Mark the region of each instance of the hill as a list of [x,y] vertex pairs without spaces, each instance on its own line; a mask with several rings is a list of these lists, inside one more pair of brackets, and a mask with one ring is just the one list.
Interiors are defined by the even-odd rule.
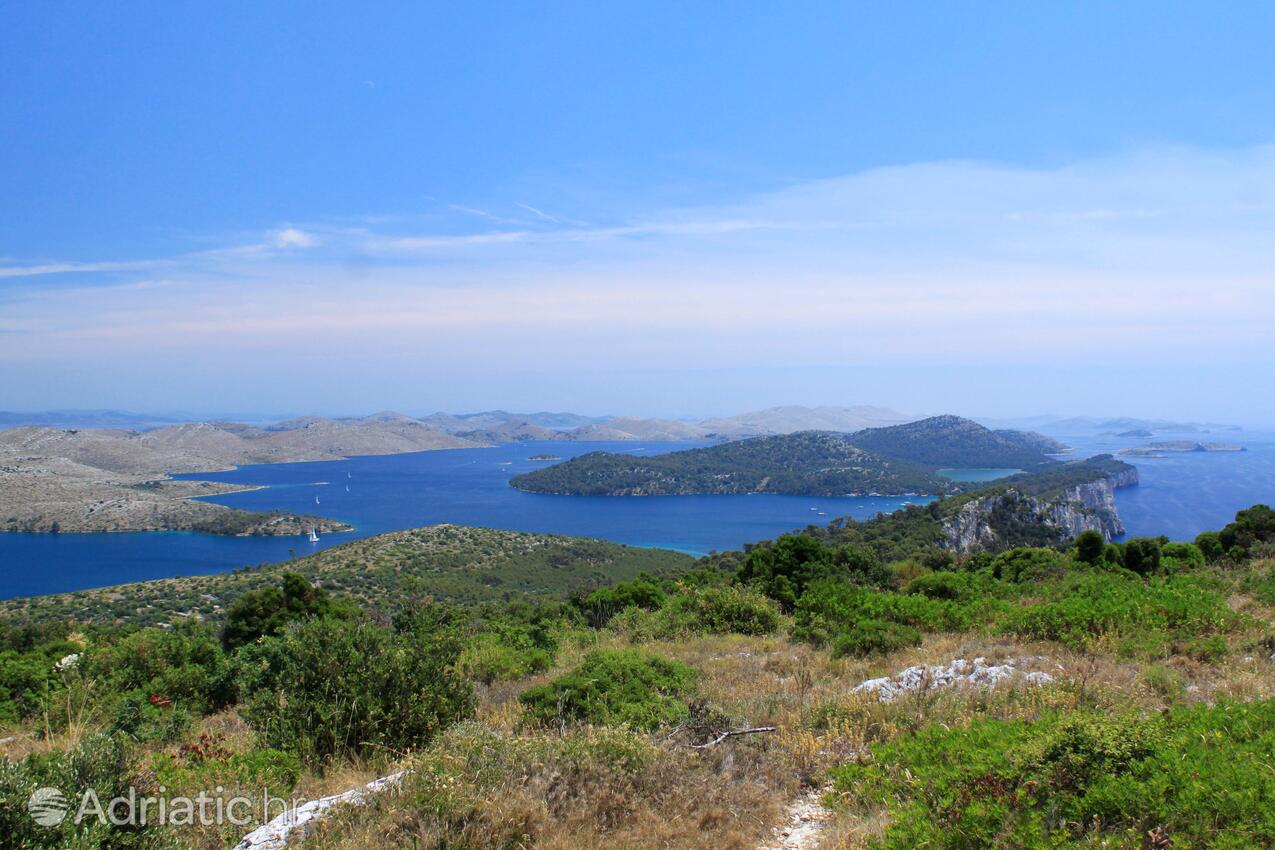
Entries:
[[339,459],[351,455],[382,454],[477,446],[483,443],[450,435],[401,414],[380,414],[363,420],[330,420],[312,416],[263,429],[238,423],[214,422],[179,424],[146,430],[21,427],[0,431],[0,531],[71,532],[189,530],[234,534],[295,534],[313,524],[329,532],[349,528],[343,524],[317,518],[243,512],[189,499],[239,489],[228,485],[169,480],[170,473],[194,473],[225,469],[246,464]]
[[976,552],[996,552],[1017,546],[1062,546],[1084,531],[1098,531],[1107,541],[1125,532],[1115,504],[1115,489],[1138,484],[1137,468],[1107,455],[1057,465],[1041,472],[1020,474],[997,484],[861,522],[843,517],[823,529],[815,529],[810,532],[839,541],[867,544],[886,560],[923,556],[934,548],[963,556]]
[[929,470],[909,462],[874,455],[854,445],[846,435],[806,431],[798,434],[753,438],[702,448],[644,457],[620,453],[594,452],[510,479],[511,485],[527,491],[565,495],[659,496],[666,495],[762,493],[798,495],[826,495],[936,492],[945,482]]
[[1059,450],[1061,444],[1041,435],[1011,430],[993,431],[972,420],[946,415],[894,426],[868,429],[855,433],[851,438],[854,444],[868,451],[938,468],[1012,468],[1028,470],[1048,465],[1052,460],[1046,456],[1045,449]]
[[521,490],[562,495],[665,495],[759,493],[806,495],[886,494],[895,495],[938,492],[959,486],[937,474],[944,467],[982,467],[1036,470],[1058,463],[1043,452],[1054,443],[1039,435],[1013,431],[992,431],[970,420],[945,415],[917,422],[844,434],[811,432],[747,439],[709,447],[644,457],[608,452],[589,453],[557,465],[514,477],[510,483]]
[[690,556],[666,550],[633,547],[596,539],[447,525],[438,525],[364,538],[296,560],[222,574],[156,580],[48,596],[0,601],[0,618],[18,624],[70,619],[78,622],[148,624],[171,622],[192,617],[217,620],[228,605],[245,592],[277,583],[284,572],[300,573],[318,586],[354,598],[370,609],[397,607],[412,599],[431,598],[440,602],[464,604],[521,599],[563,599],[573,587],[607,584],[630,579],[643,572],[662,574],[686,569],[694,562]]

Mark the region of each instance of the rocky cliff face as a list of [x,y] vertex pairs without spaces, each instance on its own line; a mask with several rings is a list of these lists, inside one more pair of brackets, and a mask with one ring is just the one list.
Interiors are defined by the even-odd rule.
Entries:
[[1136,469],[1130,468],[1107,477],[1070,487],[1056,497],[1030,496],[1012,488],[967,502],[943,522],[944,548],[962,554],[983,550],[994,550],[1019,545],[1051,545],[1068,541],[1084,531],[1096,530],[1108,540],[1125,532],[1117,510],[1114,492],[1116,488],[1136,485],[1138,481]]

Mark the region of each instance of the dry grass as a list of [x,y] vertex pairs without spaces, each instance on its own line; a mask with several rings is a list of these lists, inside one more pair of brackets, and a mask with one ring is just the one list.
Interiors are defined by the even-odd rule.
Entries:
[[[311,841],[314,847],[348,850],[391,847],[534,847],[549,850],[597,850],[601,848],[755,848],[767,845],[786,803],[805,788],[818,785],[828,767],[867,755],[869,745],[935,723],[961,726],[980,716],[1031,719],[1046,710],[1129,704],[1160,708],[1176,701],[1264,698],[1275,694],[1275,665],[1242,649],[1252,636],[1235,636],[1229,657],[1213,666],[1184,656],[1153,664],[1122,660],[1109,653],[1084,654],[1056,645],[970,635],[930,635],[922,646],[874,659],[833,659],[823,651],[779,637],[703,637],[645,644],[644,649],[688,664],[700,671],[699,694],[736,726],[775,725],[776,733],[733,738],[707,750],[691,750],[662,734],[650,738],[652,762],[636,775],[619,774],[596,765],[590,769],[567,768],[552,755],[481,783],[472,765],[453,777],[472,794],[450,812],[428,808],[439,798],[412,791],[333,817]],[[886,704],[852,691],[860,682],[916,664],[934,664],[978,656],[994,661],[1042,655],[1035,666],[1059,677],[1051,687],[932,688]],[[587,650],[628,645],[621,636],[604,635],[583,645],[564,648],[555,671],[485,689],[477,723],[499,738],[535,747],[564,738],[526,727],[517,694],[574,666]],[[880,812],[839,810],[818,845],[825,850],[858,848],[886,827]],[[1165,682],[1180,683],[1180,690],[1166,692]]]

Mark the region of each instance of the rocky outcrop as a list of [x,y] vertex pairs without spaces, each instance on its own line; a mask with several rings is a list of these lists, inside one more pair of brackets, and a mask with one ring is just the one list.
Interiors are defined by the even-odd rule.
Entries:
[[1125,532],[1115,501],[1115,489],[1138,484],[1136,468],[1128,467],[1105,477],[1070,486],[1056,495],[1027,495],[1015,486],[968,501],[943,521],[943,548],[961,554],[1004,548],[1025,543],[1048,545],[1065,542],[1088,530],[1099,531],[1107,541]]

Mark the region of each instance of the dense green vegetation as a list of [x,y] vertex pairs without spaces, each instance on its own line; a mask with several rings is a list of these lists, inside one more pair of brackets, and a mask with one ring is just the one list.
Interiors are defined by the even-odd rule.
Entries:
[[665,550],[626,546],[596,539],[441,525],[384,534],[359,540],[292,561],[215,575],[158,580],[42,597],[0,601],[0,619],[19,624],[66,621],[153,625],[197,617],[217,623],[242,595],[278,585],[284,573],[293,572],[330,593],[375,609],[411,600],[465,604],[565,597],[574,587],[600,585],[626,580],[644,572],[658,575],[687,569],[693,562],[689,556]]
[[[303,572],[273,572],[271,583],[242,592],[219,622],[188,620],[166,627],[50,620],[0,623],[0,725],[26,749],[0,762],[0,832],[27,847],[173,847],[174,832],[148,828],[34,828],[25,801],[37,786],[194,789],[323,788],[324,776],[412,768],[405,792],[319,834],[319,846],[525,846],[625,833],[615,846],[758,846],[773,789],[835,780],[842,816],[878,825],[860,836],[864,847],[1140,847],[1150,834],[1190,847],[1265,847],[1275,841],[1275,786],[1268,762],[1275,734],[1275,513],[1259,504],[1191,544],[1147,537],[1111,544],[1090,533],[1068,543],[954,555],[928,543],[934,508],[920,508],[899,518],[792,535],[660,574],[633,569],[619,581],[574,584],[557,597],[449,605],[412,594],[357,597]],[[922,661],[946,661],[957,645],[1048,659],[1057,681],[1044,686],[921,692],[892,704],[853,691],[855,683]],[[413,537],[397,536],[394,546],[362,550],[398,566],[414,563]],[[230,846],[234,831],[190,836],[189,846]],[[510,556],[503,550],[474,561],[478,573]],[[723,744],[729,731],[774,732]],[[490,540],[447,530],[445,540]]]
[[1057,463],[1044,453],[1061,447],[1043,436],[1012,431],[992,431],[974,422],[952,416],[942,416],[903,425],[869,429],[852,434],[806,432],[736,441],[716,446],[645,457],[622,453],[594,452],[510,479],[513,486],[534,492],[577,495],[678,495],[702,493],[769,493],[822,496],[875,493],[884,494],[942,493],[960,486],[936,473],[946,467],[987,467],[1038,471]]
[[1095,846],[1257,848],[1275,845],[1275,778],[1269,759],[1275,748],[1275,700],[1177,707],[1163,714],[1129,711],[1113,716],[1094,710],[1067,713],[1049,712],[1032,721],[984,718],[957,729],[933,725],[873,749],[873,760],[835,769],[836,786],[860,806],[880,806],[889,812],[888,827],[867,846],[879,848],[1075,848]]
[[747,439],[714,446],[645,457],[625,453],[593,452],[512,478],[511,485],[528,491],[564,495],[682,495],[704,493],[766,493],[823,496],[870,493],[934,493],[951,484],[928,468],[909,462],[872,454],[854,445],[847,435],[819,432],[803,432],[795,434]]
[[1032,470],[1052,463],[1045,453],[1061,451],[1064,446],[1042,435],[1012,430],[993,431],[971,420],[945,415],[895,426],[866,429],[849,436],[853,444],[871,452],[935,468],[992,468]]

